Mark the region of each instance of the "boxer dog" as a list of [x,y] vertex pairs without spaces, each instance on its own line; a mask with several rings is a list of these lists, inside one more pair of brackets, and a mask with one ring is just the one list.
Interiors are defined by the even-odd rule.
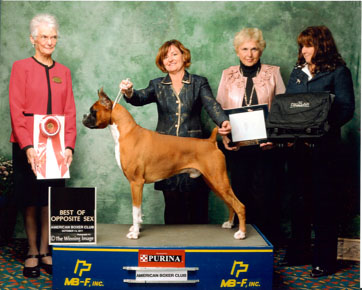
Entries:
[[230,185],[227,173],[225,158],[222,152],[218,149],[216,140],[218,128],[214,128],[209,139],[203,139],[165,135],[140,127],[135,121],[131,115],[121,104],[114,104],[101,88],[98,92],[99,99],[91,106],[89,114],[84,115],[82,124],[91,129],[102,129],[109,126],[115,143],[115,155],[118,165],[123,171],[130,184],[132,197],[133,211],[133,224],[130,228],[126,238],[133,239],[138,239],[142,221],[141,214],[142,193],[144,184],[159,181],[180,173],[189,173],[191,178],[196,178],[201,174],[208,185],[226,204],[229,210],[229,220],[223,223],[222,228],[229,228],[233,227],[234,213],[238,214],[239,222],[239,229],[234,235],[234,239],[244,239],[246,235],[245,220],[245,207],[236,197]]

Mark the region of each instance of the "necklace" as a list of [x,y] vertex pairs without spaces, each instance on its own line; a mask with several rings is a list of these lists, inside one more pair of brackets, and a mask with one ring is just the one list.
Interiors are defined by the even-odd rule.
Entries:
[[[250,96],[249,97],[249,101],[248,103],[248,99],[246,91],[246,87],[245,86],[244,97],[245,104],[247,107],[251,105],[252,103],[253,96],[255,88],[254,83],[253,84]],[[258,68],[256,75],[257,76],[259,72],[260,68]],[[242,69],[241,72],[243,75]]]
[[250,106],[252,102],[254,90],[254,85],[253,85],[251,93],[249,98],[249,102],[247,101],[248,97],[247,99],[246,89],[245,88],[244,98],[246,106]]

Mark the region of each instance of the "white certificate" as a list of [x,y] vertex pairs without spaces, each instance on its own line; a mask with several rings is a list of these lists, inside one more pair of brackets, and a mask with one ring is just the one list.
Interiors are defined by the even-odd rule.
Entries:
[[[258,110],[249,110],[251,111],[246,110],[241,112],[237,112],[229,114],[229,117],[232,129],[231,134],[233,142],[239,142],[253,140],[261,140],[267,138],[267,134],[265,122],[265,117],[264,110],[260,109]],[[248,109],[244,107],[243,109]]]

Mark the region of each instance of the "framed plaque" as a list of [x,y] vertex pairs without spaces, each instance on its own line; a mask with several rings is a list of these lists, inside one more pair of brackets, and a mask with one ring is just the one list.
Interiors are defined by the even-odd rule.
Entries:
[[232,129],[231,134],[231,139],[234,144],[241,146],[256,145],[267,141],[266,119],[268,115],[268,104],[262,104],[260,105],[256,105],[227,110],[224,111],[229,117]]

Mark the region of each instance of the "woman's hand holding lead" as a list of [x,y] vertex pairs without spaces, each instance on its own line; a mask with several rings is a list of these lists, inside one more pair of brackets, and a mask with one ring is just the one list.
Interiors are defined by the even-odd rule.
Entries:
[[133,83],[128,79],[124,80],[122,80],[119,86],[121,90],[122,94],[129,98],[132,97],[133,91]]

